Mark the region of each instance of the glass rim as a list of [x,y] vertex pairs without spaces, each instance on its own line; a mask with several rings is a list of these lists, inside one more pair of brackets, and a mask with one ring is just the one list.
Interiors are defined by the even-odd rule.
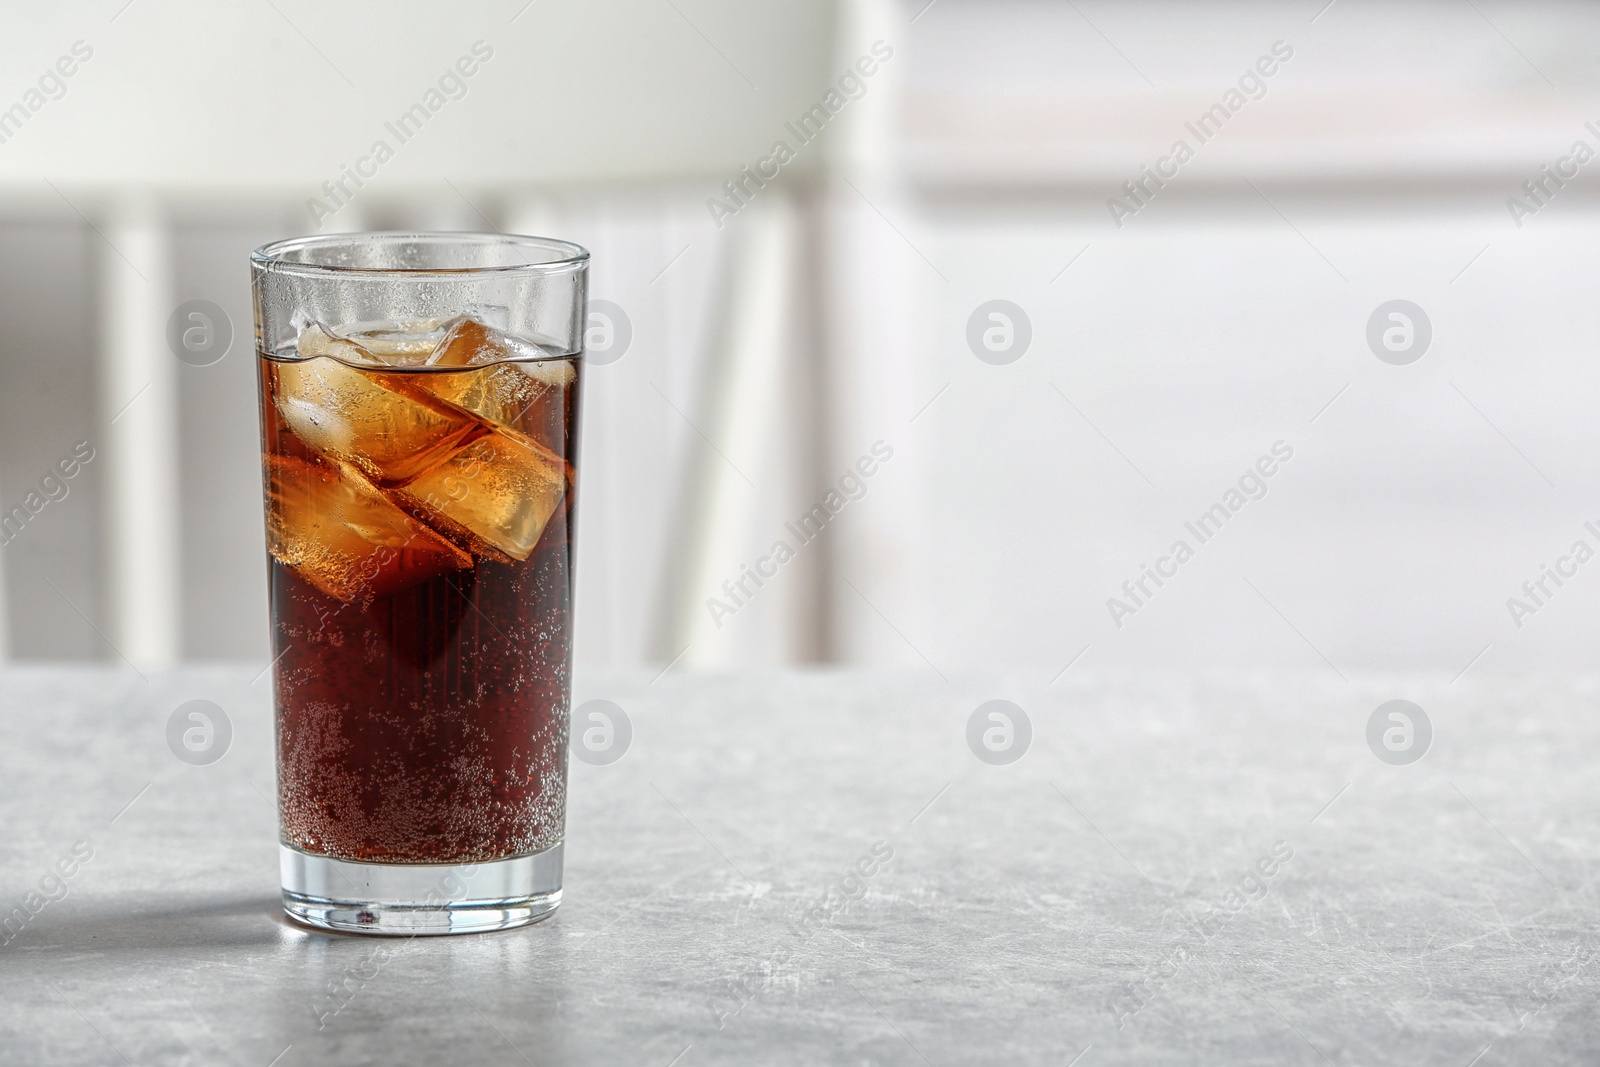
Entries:
[[[537,236],[480,231],[361,231],[296,237],[269,242],[251,251],[251,264],[256,269],[272,273],[330,277],[456,276],[480,274],[546,274],[582,267],[591,256],[587,250],[574,242]],[[509,262],[467,266],[363,266],[290,257],[368,245],[396,245],[409,243],[427,245],[511,249],[524,249],[524,255]]]

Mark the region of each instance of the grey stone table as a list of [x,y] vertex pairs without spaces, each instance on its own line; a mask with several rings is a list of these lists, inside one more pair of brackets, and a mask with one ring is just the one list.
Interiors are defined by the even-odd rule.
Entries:
[[[521,931],[458,938],[368,939],[301,930],[277,912],[270,702],[254,668],[196,669],[143,678],[125,670],[13,669],[0,676],[0,907],[14,917],[0,949],[0,1064],[320,1064],[1080,1064],[1592,1064],[1600,1062],[1596,895],[1600,685],[1587,680],[1487,683],[1411,678],[1098,676],[1078,668],[1057,682],[861,673],[583,678],[578,699],[614,699],[632,717],[632,747],[613,765],[573,764],[565,902],[553,920]],[[1369,715],[1393,696],[1424,706],[1435,732],[1426,758],[1405,767],[1380,762],[1365,740]],[[169,713],[190,698],[216,701],[234,725],[228,754],[206,767],[180,763],[164,740]],[[993,697],[1016,701],[1031,721],[1032,741],[1019,762],[991,766],[968,747],[968,717]]]

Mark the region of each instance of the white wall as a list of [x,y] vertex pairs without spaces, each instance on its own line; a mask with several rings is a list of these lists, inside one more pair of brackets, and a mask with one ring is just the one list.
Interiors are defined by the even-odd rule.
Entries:
[[[1580,5],[1338,4],[1315,18],[1321,5],[989,4],[943,0],[905,28],[896,151],[899,180],[870,211],[854,203],[856,332],[876,338],[876,360],[846,361],[841,403],[862,408],[855,421],[897,442],[891,472],[846,523],[848,563],[864,596],[841,595],[842,655],[946,672],[1014,664],[1051,678],[1086,647],[1080,666],[1282,665],[1331,670],[1424,668],[1454,675],[1481,653],[1473,670],[1590,666],[1600,569],[1575,579],[1519,630],[1505,601],[1580,536],[1593,511],[1594,303],[1587,298],[1597,213],[1592,165],[1520,229],[1504,205],[1525,178],[1564,154],[1600,111],[1600,70],[1590,49],[1600,11]],[[1137,615],[1116,626],[1106,603],[1279,438],[1292,443],[1296,458]],[[1117,228],[1105,202],[1175,139],[1278,39],[1292,41],[1296,54],[1150,204]],[[1398,368],[1376,360],[1363,338],[1368,315],[1393,297],[1419,302],[1434,320],[1434,346],[1418,364]],[[1019,303],[1033,319],[1033,348],[1009,367],[980,363],[962,336],[972,309],[997,296]]]
[[[1519,229],[1504,205],[1521,183],[1600,122],[1599,10],[1576,4],[1241,5],[1078,3],[853,4],[818,69],[774,68],[781,91],[759,76],[784,40],[711,7],[700,24],[763,85],[754,95],[712,51],[674,91],[704,94],[706,107],[673,114],[696,138],[733,121],[727,159],[767,142],[818,85],[883,37],[897,52],[811,157],[834,165],[816,193],[788,201],[816,271],[796,273],[787,365],[761,416],[774,438],[734,458],[761,488],[737,497],[736,532],[706,575],[734,574],[880,438],[895,452],[818,543],[686,661],[728,666],[813,656],[953,673],[1011,664],[1051,678],[1087,646],[1079,666],[1303,665],[1330,671],[1414,668],[1492,670],[1588,665],[1600,564],[1585,568],[1519,630],[1505,601],[1567,548],[1595,518],[1592,251],[1600,219],[1591,166]],[[526,101],[522,86],[469,97],[474,115],[360,208],[363,225],[504,226],[560,231],[595,250],[593,294],[628,308],[635,341],[622,362],[589,371],[580,534],[579,661],[591,665],[659,664],[675,652],[665,611],[691,465],[708,457],[695,423],[713,419],[717,310],[745,215],[718,231],[705,212],[706,180],[502,189],[542,164],[519,147],[470,202],[423,174],[463,148],[467,129]],[[29,170],[93,177],[82,153],[52,154],[133,75],[125,63],[104,85],[79,80],[0,152],[0,179],[12,178],[0,239],[0,503],[10,504],[72,442],[94,431],[92,315],[101,240]],[[239,347],[215,368],[180,368],[185,654],[260,658],[264,607],[249,362]],[[107,656],[100,472],[94,465],[4,553],[12,650],[21,657]],[[215,188],[176,219],[174,296],[216,299],[246,335],[245,254],[254,243],[308,227],[298,193],[249,204]],[[1105,603],[1280,438],[1296,454],[1229,526],[1119,629]],[[1105,203],[1280,38],[1296,53],[1148,207],[1116,228]],[[1380,363],[1363,337],[1372,310],[1394,297],[1421,304],[1435,328],[1431,350],[1410,367]],[[980,363],[964,340],[970,312],[995,297],[1022,305],[1033,323],[1032,349],[1007,367]],[[624,124],[560,143],[566,167],[611,158],[655,111],[604,96]],[[597,64],[650,55],[648,21],[579,42]],[[330,101],[346,91],[290,29],[256,27],[283,66],[327,75]],[[52,58],[68,23],[30,26],[5,44],[13,71]],[[314,139],[317,175],[344,150],[331,124]],[[148,129],[175,138],[181,127],[147,111]],[[662,56],[706,47],[687,30]],[[131,9],[106,34],[103,73]],[[358,29],[319,26],[337,48]],[[118,152],[94,163],[116,177]]]

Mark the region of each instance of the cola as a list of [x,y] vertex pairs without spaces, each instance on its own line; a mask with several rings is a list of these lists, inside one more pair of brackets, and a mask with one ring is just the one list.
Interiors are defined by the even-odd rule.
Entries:
[[369,864],[473,864],[539,853],[560,843],[564,826],[578,398],[580,355],[510,335],[471,313],[440,321],[353,324],[305,321],[293,340],[259,359],[282,841],[301,853]]

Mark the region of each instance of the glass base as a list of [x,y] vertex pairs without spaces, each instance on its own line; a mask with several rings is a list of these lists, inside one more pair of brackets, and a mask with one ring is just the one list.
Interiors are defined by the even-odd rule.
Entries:
[[343,932],[397,936],[441,935],[509,929],[534,923],[552,915],[562,896],[562,844],[532,855],[475,864],[386,864],[346,861],[308,853],[280,844],[280,867],[284,909],[291,918],[316,928]]

